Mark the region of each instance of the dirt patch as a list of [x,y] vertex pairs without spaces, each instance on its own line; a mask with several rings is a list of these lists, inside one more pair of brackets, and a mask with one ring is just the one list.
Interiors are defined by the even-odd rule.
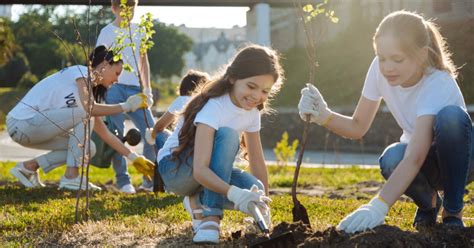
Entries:
[[[366,181],[340,188],[328,187],[316,185],[308,186],[297,190],[298,194],[312,196],[322,197],[326,197],[330,199],[355,199],[362,200],[369,199],[379,191],[382,187],[383,183],[375,181]],[[291,194],[291,188],[273,188],[269,190],[271,195],[284,195]]]
[[[271,237],[276,237],[288,232],[293,232],[294,242],[291,247],[383,247],[391,247],[395,248],[410,247],[474,247],[474,227],[470,227],[465,229],[458,229],[448,228],[440,225],[418,232],[413,232],[403,231],[396,227],[384,225],[378,227],[372,230],[351,235],[339,231],[332,227],[322,231],[313,232],[310,228],[301,223],[289,223],[283,222],[276,226],[272,232]],[[245,241],[248,246],[251,246],[266,239],[253,234],[249,234],[245,236]],[[277,247],[275,243],[275,246],[259,246],[262,247]],[[290,247],[287,243],[284,247]]]

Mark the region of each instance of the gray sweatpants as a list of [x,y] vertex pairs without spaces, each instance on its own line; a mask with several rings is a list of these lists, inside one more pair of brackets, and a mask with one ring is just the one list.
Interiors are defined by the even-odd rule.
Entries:
[[[6,124],[9,135],[14,141],[23,146],[31,148],[51,151],[35,158],[41,168],[46,173],[66,163],[67,167],[77,167],[81,165],[83,156],[82,147],[83,147],[85,130],[84,125],[86,118],[86,113],[82,107],[57,109],[45,111],[38,113],[33,117],[25,120],[20,120],[7,116]],[[95,153],[95,145],[91,140],[90,145],[90,156],[85,155],[85,162],[88,163],[88,161]],[[88,144],[86,144],[86,153],[88,152]],[[91,130],[94,125],[91,119]]]

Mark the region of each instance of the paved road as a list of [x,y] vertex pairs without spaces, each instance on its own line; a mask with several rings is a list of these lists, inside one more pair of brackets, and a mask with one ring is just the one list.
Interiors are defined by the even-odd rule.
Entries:
[[[357,165],[371,166],[376,166],[378,162],[378,154],[364,153],[365,154],[357,153],[350,153],[310,151],[306,151],[304,155],[304,167],[335,167]],[[45,152],[42,150],[31,149],[20,146],[10,139],[6,132],[0,132],[0,161],[21,161],[33,158],[34,157]],[[263,150],[265,157],[269,164],[277,160],[271,148]],[[142,148],[142,144],[135,147],[131,147],[131,149],[141,154]],[[128,120],[126,123],[126,131],[133,125]],[[294,162],[289,164],[294,165]]]

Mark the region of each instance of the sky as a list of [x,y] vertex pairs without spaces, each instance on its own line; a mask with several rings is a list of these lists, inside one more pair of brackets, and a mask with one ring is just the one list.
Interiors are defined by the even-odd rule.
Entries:
[[[140,16],[148,12],[152,13],[154,17],[167,24],[173,24],[178,26],[183,24],[189,27],[204,27],[208,28],[212,27],[221,28],[231,28],[236,25],[241,27],[246,25],[246,12],[248,11],[248,7],[167,7],[161,7],[139,6],[136,11],[136,16]],[[20,14],[26,10],[22,5],[13,5],[12,14],[13,15],[12,19],[17,20]]]

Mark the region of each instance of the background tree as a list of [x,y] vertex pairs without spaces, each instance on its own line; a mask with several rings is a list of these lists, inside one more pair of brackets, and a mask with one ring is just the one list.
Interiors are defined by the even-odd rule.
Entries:
[[183,55],[187,52],[191,50],[193,43],[191,39],[186,35],[181,33],[175,28],[166,25],[157,21],[154,21],[154,27],[156,32],[153,37],[153,41],[155,45],[148,53],[151,71],[156,78],[157,74],[161,78],[168,78],[175,75],[180,76],[185,65]]
[[10,25],[11,25],[9,21],[4,18],[0,17],[0,66],[3,65],[9,61],[17,47],[15,44],[14,36],[11,29]]

